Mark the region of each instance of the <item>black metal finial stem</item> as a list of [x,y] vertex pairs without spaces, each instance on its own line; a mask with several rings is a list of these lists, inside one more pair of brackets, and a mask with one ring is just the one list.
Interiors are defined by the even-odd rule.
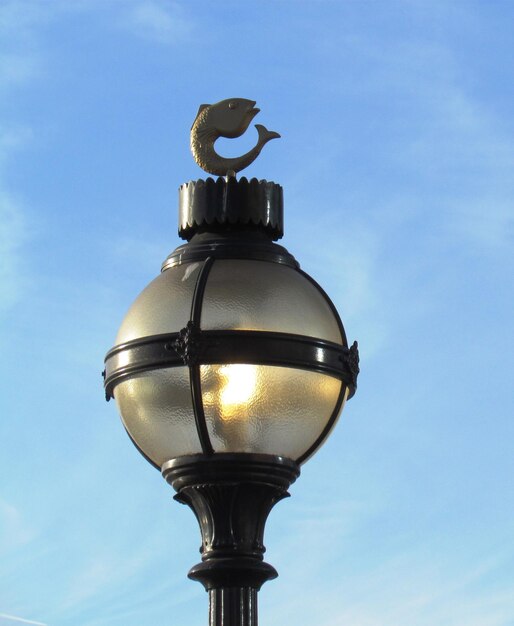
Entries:
[[234,588],[218,588],[209,590],[209,626],[257,626],[258,622],[257,613],[257,590],[250,587],[236,587]]

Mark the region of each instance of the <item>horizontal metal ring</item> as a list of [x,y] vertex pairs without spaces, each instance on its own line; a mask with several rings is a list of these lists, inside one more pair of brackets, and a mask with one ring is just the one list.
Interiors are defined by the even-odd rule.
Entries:
[[201,330],[191,322],[179,332],[147,337],[116,346],[106,356],[104,373],[106,397],[113,397],[113,389],[118,382],[142,372],[161,368],[210,364],[239,363],[290,367],[319,372],[333,376],[343,381],[350,389],[349,398],[355,392],[358,369],[358,354],[356,344],[350,348],[328,341],[307,336],[284,333],[242,330]]

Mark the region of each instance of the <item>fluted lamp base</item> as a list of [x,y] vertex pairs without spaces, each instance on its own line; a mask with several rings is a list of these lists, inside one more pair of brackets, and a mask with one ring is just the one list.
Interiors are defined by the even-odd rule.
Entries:
[[231,454],[197,455],[178,457],[164,464],[162,473],[167,482],[177,491],[176,500],[189,506],[193,511],[199,523],[202,536],[202,561],[190,570],[189,577],[202,583],[209,593],[210,607],[210,626],[257,626],[257,593],[263,583],[277,577],[277,571],[263,560],[265,549],[263,542],[264,529],[269,512],[276,503],[289,495],[287,490],[299,475],[300,469],[296,463],[283,457],[255,454],[235,453]]

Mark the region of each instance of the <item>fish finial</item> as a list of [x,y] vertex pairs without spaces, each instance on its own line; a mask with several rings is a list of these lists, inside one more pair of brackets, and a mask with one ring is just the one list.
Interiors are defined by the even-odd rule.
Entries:
[[247,130],[250,123],[260,110],[255,107],[256,101],[239,98],[230,98],[214,104],[201,104],[191,129],[190,143],[193,156],[197,164],[208,173],[220,176],[235,176],[235,173],[247,167],[257,158],[265,144],[271,140],[281,136],[276,132],[267,130],[263,125],[259,124],[254,125],[258,132],[258,142],[252,149],[242,156],[233,158],[224,158],[215,151],[214,144],[219,137],[233,138],[240,137]]

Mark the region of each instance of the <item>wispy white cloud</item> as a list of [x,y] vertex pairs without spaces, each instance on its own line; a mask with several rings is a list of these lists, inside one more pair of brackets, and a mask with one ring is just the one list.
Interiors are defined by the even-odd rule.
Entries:
[[28,624],[36,626],[47,626],[47,624],[42,622],[31,620],[25,619],[18,616],[11,615],[0,613],[0,624],[7,624],[7,622],[11,623],[15,622],[19,623]]
[[70,3],[66,0],[54,0],[50,2],[41,2],[37,0],[7,0],[0,4],[0,91],[7,92],[15,87],[29,84],[43,76],[48,69],[44,48],[41,44],[41,30],[47,25],[67,14],[90,10],[96,7],[98,3],[92,0],[74,0]]
[[[32,135],[31,129],[17,124],[0,128],[0,259],[0,311],[10,308],[18,299],[23,290],[26,275],[23,271],[23,262],[22,249],[28,238],[28,229],[23,200],[10,189],[5,179],[4,166],[12,157],[15,151],[24,147],[30,142]],[[13,94],[15,89],[29,84],[40,72],[40,56],[37,51],[36,36],[37,25],[48,20],[53,10],[48,11],[41,3],[28,0],[3,2],[0,7],[0,92],[5,98]]]
[[0,551],[2,552],[16,548],[27,544],[36,536],[36,532],[32,529],[24,518],[22,514],[15,506],[4,500],[0,499],[0,526],[1,530],[0,539]]
[[121,24],[136,35],[145,39],[162,44],[171,44],[182,43],[191,37],[193,26],[191,19],[187,16],[182,6],[173,2],[164,2],[156,0],[143,0],[134,4],[122,18]]
[[453,203],[452,212],[449,217],[448,226],[450,232],[467,239],[473,245],[473,249],[478,253],[482,250],[497,253],[511,254],[514,243],[514,204],[501,194],[496,194],[492,188],[489,192],[485,191],[476,198],[468,201],[464,200]]
[[437,97],[433,100],[425,130],[405,145],[404,159],[412,164],[411,168],[419,168],[434,185],[432,197],[439,203],[438,212],[448,236],[464,244],[473,245],[477,253],[504,252],[511,248],[514,241],[514,214],[512,198],[514,194],[514,182],[512,176],[514,165],[514,143],[506,132],[501,120],[488,111],[486,106],[475,99],[457,81],[450,80],[431,86],[433,99],[435,91]]
[[22,148],[32,137],[32,131],[27,127],[17,127],[4,130],[0,129],[0,166],[9,155],[12,150]]
[[42,4],[31,0],[6,0],[0,8],[0,31],[4,35],[21,35],[25,36],[31,28],[35,21],[41,19],[45,12]]
[[0,289],[1,299],[0,309],[6,309],[16,302],[24,286],[24,274],[22,270],[22,248],[28,237],[28,230],[22,204],[6,187],[2,174],[2,167],[5,161],[11,156],[13,151],[22,147],[30,140],[31,134],[30,130],[26,128],[13,129],[0,133],[0,257],[2,261],[0,268]]
[[[505,122],[501,114],[488,104],[488,100],[471,80],[469,59],[463,60],[458,43],[450,37],[432,37],[428,30],[424,37],[405,37],[385,41],[368,32],[342,33],[338,51],[332,38],[321,39],[316,44],[324,54],[341,54],[341,49],[346,52],[343,63],[353,58],[366,63],[367,72],[354,71],[351,81],[327,80],[331,90],[342,98],[350,96],[365,100],[376,97],[377,102],[384,102],[391,118],[384,125],[392,134],[385,143],[387,164],[405,176],[404,191],[411,195],[412,207],[427,211],[423,198],[431,204],[431,213],[436,215],[446,238],[464,246],[473,246],[476,254],[502,253],[511,249],[514,238],[513,182],[514,146],[509,121]],[[473,11],[467,11],[455,3],[405,3],[414,18],[449,24],[458,20],[460,30],[471,32],[483,28]],[[389,200],[382,191],[381,204]]]
[[115,238],[111,237],[105,244],[105,253],[114,258],[112,259],[126,266],[130,264],[157,276],[159,272],[160,268],[159,264],[163,262],[168,254],[171,252],[169,237],[150,238],[136,238],[126,235],[121,235]]
[[69,587],[63,600],[60,604],[60,610],[67,611],[81,606],[89,600],[105,593],[108,588],[111,594],[124,583],[130,580],[150,565],[152,561],[160,551],[156,537],[148,537],[139,547],[132,550],[130,554],[106,550],[92,556],[76,573],[70,581]]
[[[369,102],[376,114],[381,115],[380,141],[376,142],[377,163],[401,178],[398,189],[391,189],[387,178],[382,188],[380,172],[372,185],[367,179],[350,181],[356,196],[354,200],[342,183],[338,189],[340,209],[327,205],[322,184],[315,202],[324,208],[316,213],[316,229],[323,233],[323,245],[313,248],[311,258],[304,254],[302,264],[314,274],[332,278],[333,285],[323,282],[349,329],[359,337],[359,328],[365,328],[361,353],[363,357],[373,356],[387,346],[405,319],[426,318],[445,302],[444,293],[452,277],[446,272],[449,254],[464,258],[472,255],[494,264],[498,258],[511,259],[514,242],[514,144],[508,126],[477,89],[469,88],[469,67],[463,67],[458,48],[451,39],[408,36],[385,42],[366,31],[341,35],[341,39],[322,38],[315,43],[323,53],[336,55],[351,76],[350,80],[325,79],[322,89],[329,89],[343,99],[350,97]],[[313,170],[336,182],[341,161],[350,157],[340,136],[329,142],[322,161],[313,163]],[[288,184],[288,205],[301,207],[306,202],[299,196],[289,199],[294,185]],[[348,58],[366,65],[366,73],[345,67]],[[304,225],[306,242],[310,239],[311,222]],[[446,5],[439,2],[437,10],[443,20]],[[465,27],[470,16],[461,15]],[[312,215],[312,209],[304,206],[303,211]]]
[[[308,623],[311,610],[319,626],[404,626],[417,625],[460,626],[465,623],[474,626],[510,626],[514,613],[514,599],[508,588],[488,584],[488,580],[506,559],[502,557],[475,562],[467,568],[461,565],[457,570],[450,554],[442,555],[435,550],[428,555],[420,545],[409,552],[381,561],[375,557],[373,564],[360,566],[352,573],[344,560],[344,551],[340,551],[341,557],[340,567],[334,570],[326,547],[327,537],[318,538],[317,534],[311,534],[308,542],[317,544],[307,554],[325,554],[326,562],[322,568],[319,563],[313,569],[310,559],[305,559],[296,576],[294,564],[288,573],[287,587],[282,589],[272,606],[270,624],[280,624],[285,622]],[[316,600],[313,606],[302,603],[302,614],[298,615],[299,608],[285,598],[291,598],[298,589],[310,583],[309,595]],[[339,547],[338,536],[331,534],[333,545]]]
[[0,52],[0,89],[4,90],[19,85],[25,84],[37,74],[37,65],[35,59],[29,55],[17,53]]
[[32,2],[4,2],[0,7],[0,89],[3,93],[17,86],[28,84],[38,73],[39,60],[34,48],[35,41],[34,32],[34,25],[44,17],[41,12],[42,6]]
[[116,575],[120,564],[116,559],[107,558],[106,556],[93,558],[82,570],[78,572],[74,579],[68,592],[67,599],[61,607],[65,610],[71,607],[84,602],[97,594],[109,584]]
[[49,22],[59,15],[98,7],[100,3],[94,0],[74,0],[70,2],[66,0],[54,0],[50,3],[42,2],[38,0],[5,0],[0,7],[0,32],[11,40],[7,42],[4,38],[4,44],[9,43],[21,43],[20,39],[34,41],[37,37],[36,27]]

